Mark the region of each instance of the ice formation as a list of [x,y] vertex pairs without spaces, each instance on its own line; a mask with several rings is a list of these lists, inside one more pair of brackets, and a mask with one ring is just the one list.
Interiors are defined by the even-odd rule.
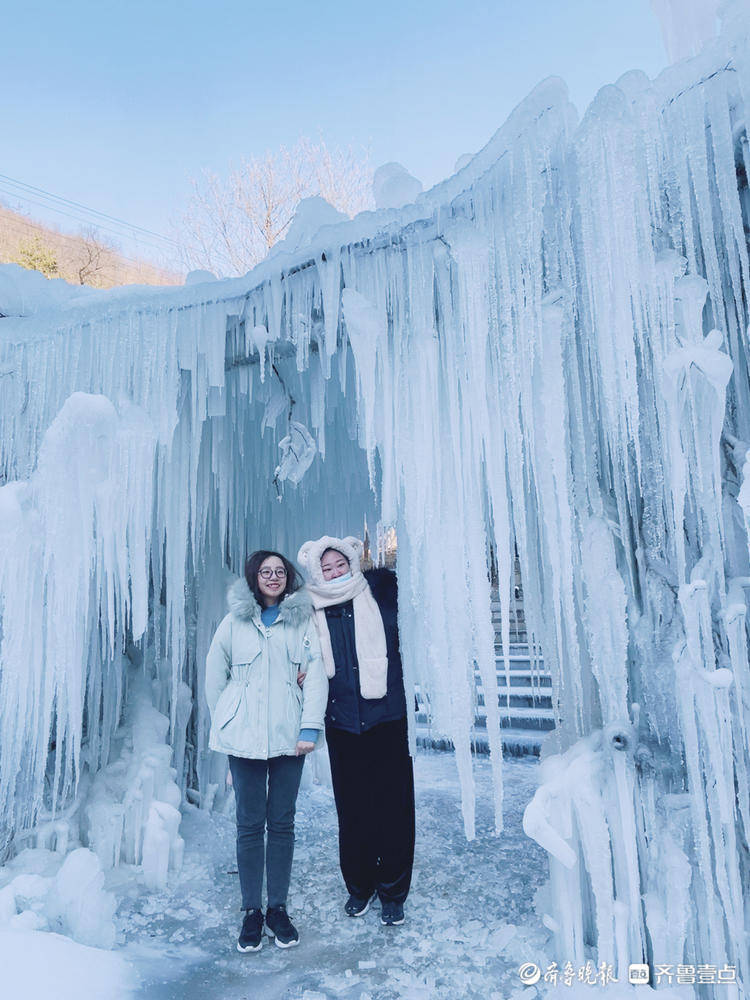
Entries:
[[44,930],[62,934],[81,944],[99,948],[111,948],[115,940],[115,927],[113,918],[117,904],[114,895],[104,888],[104,875],[100,861],[92,851],[80,846],[64,857],[61,853],[39,848],[23,850],[2,873],[3,886],[0,890],[0,932]]
[[[304,248],[282,250],[242,279],[161,291],[127,290],[35,309],[0,310],[0,551],[0,845],[8,854],[35,824],[53,824],[86,795],[93,848],[108,865],[127,847],[156,885],[180,856],[170,765],[178,792],[209,808],[222,787],[221,765],[208,755],[202,667],[213,628],[223,613],[225,571],[240,572],[247,551],[268,543],[292,554],[306,537],[396,527],[401,631],[407,682],[426,692],[436,723],[455,744],[466,834],[474,836],[471,730],[478,667],[487,705],[497,829],[502,829],[501,750],[488,560],[497,568],[506,656],[516,555],[523,578],[526,620],[553,674],[557,729],[525,826],[551,854],[547,917],[564,960],[594,948],[624,976],[629,961],[649,960],[730,965],[748,982],[747,913],[750,906],[750,671],[747,642],[750,402],[747,301],[750,293],[747,111],[750,93],[747,3],[723,4],[724,30],[696,56],[651,81],[635,71],[602,89],[580,122],[560,80],[543,81],[460,173],[406,203],[321,229]],[[135,736],[119,789],[140,794],[138,832],[122,836],[96,815],[97,787],[117,765],[118,731],[134,670],[147,678],[173,754],[148,752],[163,791],[140,768]]]
[[721,0],[651,0],[652,7],[661,21],[666,47],[671,61],[676,61],[680,59],[698,54],[704,43],[715,35],[718,11]]
[[59,308],[67,303],[98,296],[97,291],[87,286],[73,286],[61,279],[47,279],[39,272],[29,270],[17,264],[4,264],[0,272],[0,317],[29,315],[42,310]]
[[423,187],[420,181],[408,172],[404,166],[396,162],[390,162],[380,166],[375,170],[373,180],[373,195],[377,209],[388,208],[399,208],[415,200],[422,191]]
[[346,215],[336,209],[323,198],[318,195],[301,199],[297,207],[284,239],[276,243],[272,248],[269,256],[273,257],[281,252],[288,253],[305,246],[317,235],[324,226],[335,225],[347,219]]

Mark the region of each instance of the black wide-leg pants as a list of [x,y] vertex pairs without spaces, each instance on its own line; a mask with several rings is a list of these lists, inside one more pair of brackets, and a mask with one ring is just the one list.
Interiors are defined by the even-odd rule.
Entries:
[[381,723],[359,735],[327,726],[326,731],[339,827],[339,851],[341,871],[349,893],[361,899],[368,898],[376,891],[382,901],[404,902],[409,890],[414,859],[415,825],[413,763],[408,751],[407,722],[405,718],[396,721]]

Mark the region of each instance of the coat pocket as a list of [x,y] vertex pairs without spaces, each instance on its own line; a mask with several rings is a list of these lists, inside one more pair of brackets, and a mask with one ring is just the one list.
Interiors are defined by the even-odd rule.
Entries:
[[217,730],[223,730],[233,721],[237,714],[242,699],[243,691],[243,687],[238,684],[229,683],[218,699],[214,713],[214,725]]

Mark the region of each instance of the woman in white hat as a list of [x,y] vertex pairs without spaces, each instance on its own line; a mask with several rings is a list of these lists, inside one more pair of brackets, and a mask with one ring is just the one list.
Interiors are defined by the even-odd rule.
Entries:
[[339,850],[341,870],[349,895],[344,909],[350,917],[363,916],[376,893],[381,901],[381,922],[387,926],[404,923],[404,903],[409,890],[413,866],[415,825],[413,767],[408,748],[406,706],[397,622],[397,585],[395,573],[385,568],[361,572],[360,563],[363,547],[359,539],[325,536],[302,546],[297,557],[307,576],[306,589],[312,599],[323,661],[330,685],[325,724],[339,828]]

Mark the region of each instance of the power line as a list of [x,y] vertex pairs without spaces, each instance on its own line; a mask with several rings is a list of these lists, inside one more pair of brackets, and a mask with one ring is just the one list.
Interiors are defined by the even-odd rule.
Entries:
[[[0,191],[13,197],[19,197],[24,201],[30,204],[49,209],[59,214],[78,222],[90,222],[90,220],[81,219],[80,217],[64,211],[58,208],[54,208],[27,196],[22,196],[15,192],[9,191],[0,184]],[[146,246],[160,253],[164,253],[166,248],[143,238],[131,236],[130,238],[141,245]],[[95,228],[109,233],[121,239],[128,236],[110,227],[97,223]]]
[[[75,249],[79,249],[84,238],[48,229],[41,223],[25,219],[19,216],[10,209],[6,209],[11,217],[7,218],[0,213],[0,232],[8,227],[21,233],[26,229],[37,235],[51,235],[54,241],[61,241],[68,244]],[[139,262],[135,260],[113,250],[121,258],[135,264]]]
[[[27,203],[50,210],[80,223],[93,224],[92,221],[70,213],[63,210],[14,191],[10,191],[0,184],[0,191],[14,198],[18,198]],[[112,234],[120,238],[129,238],[140,244],[163,253],[166,248],[136,235],[121,232],[99,223],[95,223],[95,228]]]
[[[157,239],[177,249],[181,249],[180,244],[171,238],[113,216],[70,199],[54,194],[43,189],[0,173],[0,180],[44,198],[64,205],[70,208],[79,209],[86,213],[108,221],[133,232],[138,232]],[[30,202],[32,199],[17,192],[11,192],[5,191]],[[60,211],[53,206],[45,204],[41,207],[47,207],[54,211]],[[67,216],[82,221],[76,216]],[[39,201],[31,202],[39,205]]]
[[[0,237],[4,229],[9,228],[22,235],[26,235],[27,231],[37,235],[43,235],[55,242],[59,241],[68,245],[76,252],[80,251],[82,243],[85,243],[85,238],[50,230],[40,223],[25,219],[19,216],[10,209],[3,210],[0,205]],[[108,252],[113,255],[113,266],[120,267],[122,263],[131,265],[138,270],[149,270],[167,275],[172,275],[168,268],[160,267],[147,261],[129,257],[120,251],[107,247]]]
[[[6,210],[11,212],[11,218],[6,218],[0,213],[0,232],[8,227],[22,234],[24,230],[28,230],[37,235],[51,236],[54,242],[61,241],[68,244],[74,249],[79,250],[85,238],[47,229],[43,224],[19,217],[10,210]],[[122,260],[137,266],[145,265],[160,270],[157,266],[147,262],[128,257],[119,251],[107,248],[112,253]]]

